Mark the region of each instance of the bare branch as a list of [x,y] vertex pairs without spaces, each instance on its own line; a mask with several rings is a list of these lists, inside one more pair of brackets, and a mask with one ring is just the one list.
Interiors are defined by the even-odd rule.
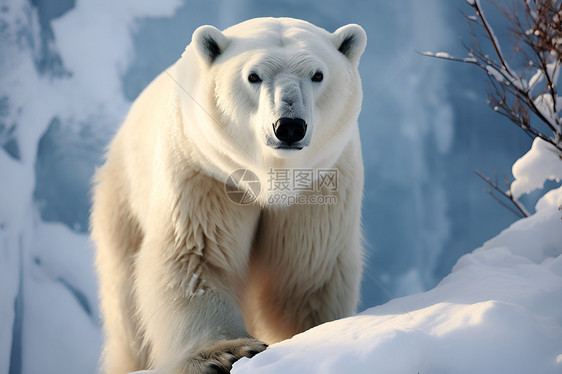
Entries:
[[504,67],[506,71],[513,79],[517,79],[518,77],[511,69],[507,63],[504,57],[499,43],[492,28],[489,24],[482,10],[479,0],[474,0],[476,1],[469,2],[470,6],[474,9],[477,15],[480,19],[485,30],[500,61],[502,66]]
[[518,217],[519,218],[523,218],[526,216],[524,216],[518,211],[517,211],[503,201],[494,194],[492,189],[484,189],[484,193],[485,192],[492,197],[495,201]]
[[420,51],[416,52],[424,56],[440,59],[453,61],[467,63],[479,65],[477,60],[474,58],[469,57],[467,58],[457,58],[448,54],[443,52],[439,52],[435,53],[426,51],[427,52],[418,52]]
[[[476,14],[471,16],[463,13],[472,37],[472,44],[468,45],[461,39],[461,43],[467,51],[467,58],[459,58],[443,52],[437,53],[423,53],[427,56],[475,65],[486,72],[492,89],[488,96],[488,103],[494,111],[507,118],[533,139],[537,137],[554,146],[562,161],[562,118],[559,113],[560,106],[557,88],[558,76],[562,63],[562,2],[558,0],[524,0],[524,7],[514,1],[509,9],[496,4],[511,23],[511,33],[513,37],[513,52],[508,57],[522,59],[523,68],[517,71],[511,68],[491,25],[488,21],[479,0],[466,0]],[[499,187],[497,173],[494,181],[478,171],[474,172],[491,187],[487,192],[502,205],[522,218],[530,214],[519,201],[513,198],[510,189],[511,182],[504,175],[505,189]],[[486,38],[495,52],[496,57],[490,57],[484,51],[480,42],[481,36]],[[546,133],[534,124],[538,118],[552,133]],[[511,206],[497,196],[494,192],[509,200]],[[474,24],[480,28],[480,34],[476,33]]]
[[[490,178],[479,171],[474,169],[475,174],[477,175],[493,189],[509,200],[517,209],[517,213],[511,207],[507,206],[504,202],[500,200],[494,195],[492,190],[489,191],[489,193],[496,201],[500,202],[503,206],[507,208],[515,214],[522,218],[530,215],[524,206],[516,199],[514,199],[509,188],[506,190],[501,189],[497,183],[497,179],[494,183]],[[496,180],[497,178],[497,172],[496,174]]]

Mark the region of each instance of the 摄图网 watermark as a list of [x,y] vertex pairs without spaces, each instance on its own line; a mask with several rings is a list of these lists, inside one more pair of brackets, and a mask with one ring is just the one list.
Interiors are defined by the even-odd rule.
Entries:
[[308,168],[303,169],[281,168],[271,168],[268,172],[267,184],[263,184],[255,173],[247,169],[239,169],[230,174],[225,183],[225,191],[229,199],[237,204],[243,205],[254,204],[261,194],[265,194],[268,204],[277,205],[292,205],[296,204],[309,205],[337,204],[337,198],[336,193],[338,189],[338,170],[333,168],[318,169]]

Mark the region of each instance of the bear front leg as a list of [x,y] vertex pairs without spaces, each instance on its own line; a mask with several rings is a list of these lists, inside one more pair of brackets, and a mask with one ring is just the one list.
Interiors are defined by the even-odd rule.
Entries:
[[153,230],[147,233],[136,262],[135,292],[145,343],[150,349],[151,367],[165,373],[228,373],[234,361],[244,356],[250,357],[266,348],[265,344],[250,337],[245,327],[237,301],[247,269],[252,240],[259,215],[257,207],[240,207],[228,202],[216,202],[208,192],[204,199],[191,198],[186,204],[210,204],[205,206],[199,206],[190,216],[189,209],[173,216],[177,221],[154,220]]
[[[232,297],[218,290],[207,289],[189,298],[176,292],[166,291],[151,297],[157,296],[149,314],[141,312],[147,341],[150,347],[151,367],[162,373],[187,374],[229,373],[233,363],[242,357],[250,357],[266,349],[266,344],[250,337],[246,330],[237,307]],[[144,300],[141,305],[147,306]],[[140,300],[149,298],[138,297]]]

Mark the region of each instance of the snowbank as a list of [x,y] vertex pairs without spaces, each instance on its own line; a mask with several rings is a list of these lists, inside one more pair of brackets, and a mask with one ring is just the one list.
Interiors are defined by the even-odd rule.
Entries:
[[514,198],[518,199],[521,195],[526,194],[543,187],[545,181],[550,180],[560,181],[562,177],[562,163],[554,146],[537,137],[533,142],[531,150],[514,163],[512,170],[513,175],[515,178],[511,186],[511,192]]
[[98,316],[96,279],[92,265],[93,261],[93,248],[87,235],[76,234],[60,223],[45,223],[38,221],[34,231],[34,237],[29,249],[24,254],[22,297],[22,338],[23,345],[21,373],[90,373],[97,367],[101,344],[100,320]]
[[357,316],[325,324],[273,346],[251,359],[243,359],[235,364],[232,372],[237,374],[256,373],[407,373],[510,373],[562,373],[562,214],[559,210],[562,200],[562,187],[544,196],[537,205],[537,213],[531,217],[520,220],[475,251],[462,257],[449,275],[436,287],[430,291],[394,300],[384,305],[369,309]]

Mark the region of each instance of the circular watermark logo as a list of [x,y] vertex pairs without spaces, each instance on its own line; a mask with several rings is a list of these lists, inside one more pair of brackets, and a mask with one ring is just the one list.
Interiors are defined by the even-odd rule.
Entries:
[[238,169],[231,173],[228,177],[224,185],[226,194],[231,201],[239,205],[248,205],[254,203],[258,198],[261,188],[261,184],[257,175],[248,169]]

